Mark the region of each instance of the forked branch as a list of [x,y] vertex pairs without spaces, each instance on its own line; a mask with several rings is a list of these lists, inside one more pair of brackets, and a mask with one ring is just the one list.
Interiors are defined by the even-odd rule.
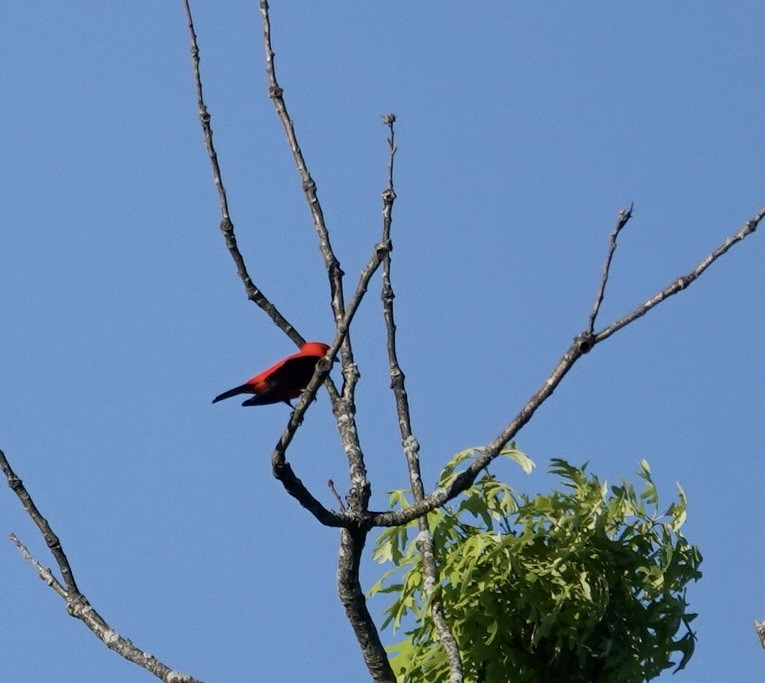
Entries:
[[516,416],[480,454],[446,487],[437,489],[420,501],[405,509],[393,511],[371,512],[369,523],[374,526],[396,526],[412,521],[454,498],[472,485],[479,473],[498,455],[501,450],[531,418],[536,411],[552,394],[564,377],[579,358],[616,332],[645,314],[666,299],[688,287],[710,266],[733,246],[755,231],[765,215],[765,206],[735,233],[703,259],[687,274],[676,279],[665,288],[638,306],[622,318],[593,335],[587,330],[575,338],[571,346],[563,355],[540,389],[529,399]]
[[272,45],[269,6],[267,0],[260,0],[259,5],[263,28],[263,37],[270,97],[285,131],[319,241],[319,246],[328,275],[330,287],[330,298],[336,329],[336,336],[341,337],[340,354],[344,381],[340,396],[335,393],[333,386],[328,385],[334,413],[349,465],[351,483],[348,501],[350,509],[358,514],[366,512],[370,495],[370,489],[355,418],[355,389],[359,375],[354,361],[351,341],[348,328],[341,332],[341,327],[346,316],[343,283],[344,274],[333,249],[321,204],[318,197],[316,184],[311,175],[299,144],[293,121],[289,115],[284,97],[284,91],[277,79],[274,50]]
[[[220,227],[226,244],[249,299],[258,305],[285,334],[298,346],[304,343],[305,339],[253,282],[249,274],[243,257],[237,245],[233,222],[230,215],[225,187],[220,166],[214,144],[211,118],[205,101],[200,66],[200,52],[189,0],[183,0],[189,34],[193,76],[196,90],[199,115],[206,147],[211,164],[214,182],[219,198],[221,217]],[[338,517],[325,508],[305,487],[289,466],[274,469],[275,474],[289,492],[294,496],[323,523],[330,526],[339,526],[341,522]],[[335,412],[349,412],[341,402],[337,389],[328,373],[323,376]],[[351,420],[345,424],[345,441],[352,442],[355,435],[355,421]],[[318,210],[322,234],[327,234],[314,186],[313,196]],[[294,129],[290,123],[290,129],[294,141]],[[349,351],[347,357],[352,365],[352,357]],[[327,238],[326,243],[331,254],[331,248]],[[300,154],[299,158],[307,170]],[[342,291],[339,300],[342,305]],[[270,37],[270,29],[266,32]]]
[[609,247],[604,265],[600,284],[590,316],[590,320],[587,333],[591,336],[594,332],[594,328],[597,316],[604,297],[605,291],[609,276],[612,261],[617,245],[618,236],[629,220],[632,217],[634,205],[631,204],[629,209],[620,211],[617,218],[617,222],[609,240]]
[[28,515],[37,526],[57,564],[63,579],[63,584],[50,570],[37,561],[13,533],[9,537],[19,550],[24,558],[36,569],[41,579],[48,585],[65,601],[67,612],[72,616],[80,620],[108,647],[126,659],[142,667],[166,683],[203,683],[197,679],[172,669],[141,649],[112,629],[78,589],[72,569],[59,539],[39,510],[20,479],[13,470],[4,453],[0,450],[0,467],[6,478],[7,483],[17,496]]
[[305,414],[313,401],[319,388],[331,370],[332,362],[339,350],[368,288],[368,284],[389,251],[390,247],[388,242],[381,242],[376,245],[367,264],[362,271],[354,294],[338,326],[337,333],[324,359],[318,363],[315,374],[303,392],[272,454],[272,467],[275,477],[281,481],[289,492],[320,521],[325,524],[330,520],[330,526],[349,526],[353,524],[363,526],[362,520],[366,517],[365,500],[361,508],[349,500],[350,508],[343,514],[332,513],[322,506],[318,502],[297,479],[286,461],[286,452],[304,418]]

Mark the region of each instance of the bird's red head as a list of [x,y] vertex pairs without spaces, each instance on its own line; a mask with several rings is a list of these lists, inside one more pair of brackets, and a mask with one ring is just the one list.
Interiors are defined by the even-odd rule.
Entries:
[[308,356],[323,357],[330,348],[327,344],[320,342],[305,342],[300,349],[300,355]]

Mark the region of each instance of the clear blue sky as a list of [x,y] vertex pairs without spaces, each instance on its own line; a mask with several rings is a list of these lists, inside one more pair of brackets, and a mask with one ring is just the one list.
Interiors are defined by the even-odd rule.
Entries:
[[[337,532],[319,526],[271,477],[268,456],[289,414],[283,405],[250,410],[209,400],[293,349],[288,341],[247,301],[219,233],[217,201],[198,123],[181,2],[6,3],[0,16],[0,80],[4,99],[0,147],[0,444],[62,539],[83,590],[114,628],[170,665],[208,681],[361,681],[367,675],[336,596]],[[281,79],[349,284],[378,238],[386,159],[383,113],[399,115],[394,267],[401,349],[428,484],[451,453],[490,440],[534,392],[587,320],[615,213],[635,201],[635,214],[618,251],[601,321],[612,321],[692,266],[765,204],[763,3],[492,3],[473,9],[462,3],[288,3],[274,0],[271,17]],[[759,519],[764,482],[763,235],[755,234],[713,267],[698,283],[584,357],[517,441],[540,465],[530,478],[509,465],[501,471],[522,490],[548,490],[548,459],[562,456],[614,481],[649,460],[667,505],[679,480],[689,496],[688,537],[702,547],[704,579],[689,590],[699,637],[697,655],[675,682],[763,681],[765,658],[751,627],[765,613],[765,552]],[[266,87],[257,2],[195,3],[207,96],[240,245],[256,281],[306,337],[327,340],[333,334],[326,284],[309,214]],[[74,619],[5,538],[13,530],[47,566],[53,559],[9,490],[0,495],[0,573],[4,588],[0,680],[148,682],[151,676],[110,652]],[[361,370],[359,420],[378,509],[387,490],[407,486],[386,369],[379,298],[375,284],[353,334]],[[297,473],[330,506],[326,478],[346,489],[345,460],[322,395],[289,453]],[[367,555],[362,576],[368,587],[380,573]]]

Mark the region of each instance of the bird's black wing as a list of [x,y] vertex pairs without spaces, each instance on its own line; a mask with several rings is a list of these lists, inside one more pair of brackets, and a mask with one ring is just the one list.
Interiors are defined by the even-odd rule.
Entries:
[[297,356],[287,360],[269,375],[267,381],[267,387],[261,392],[243,402],[242,406],[258,406],[284,402],[290,405],[289,399],[298,397],[303,389],[307,386],[314,373],[316,365],[320,358],[315,356]]

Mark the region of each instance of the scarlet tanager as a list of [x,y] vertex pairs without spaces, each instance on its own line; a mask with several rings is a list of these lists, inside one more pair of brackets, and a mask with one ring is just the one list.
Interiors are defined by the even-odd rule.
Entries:
[[291,406],[290,399],[297,398],[310,381],[314,373],[317,363],[331,347],[321,342],[305,342],[297,353],[283,359],[264,371],[248,380],[243,384],[217,396],[212,403],[241,394],[254,394],[242,403],[243,406],[255,406],[272,404],[283,402]]

